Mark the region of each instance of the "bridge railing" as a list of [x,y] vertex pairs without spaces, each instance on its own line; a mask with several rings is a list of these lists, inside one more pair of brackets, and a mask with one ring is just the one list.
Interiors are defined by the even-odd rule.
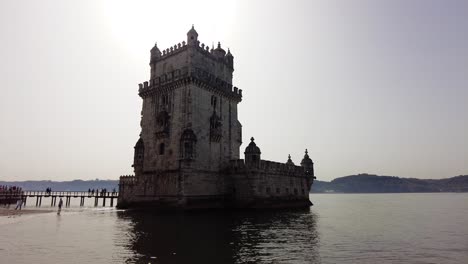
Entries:
[[53,191],[49,192],[43,191],[23,191],[23,195],[26,196],[46,196],[44,197],[53,196],[63,196],[82,197],[118,197],[118,192],[102,192],[74,191]]

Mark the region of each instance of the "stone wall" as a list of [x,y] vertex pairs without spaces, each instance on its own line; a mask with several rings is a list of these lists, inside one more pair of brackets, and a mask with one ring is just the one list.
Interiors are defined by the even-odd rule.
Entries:
[[288,202],[300,202],[309,203],[309,192],[314,176],[306,174],[301,166],[288,165],[283,163],[261,160],[256,164],[247,164],[242,160],[232,160],[228,172],[230,180],[230,185],[226,188],[231,188],[235,202],[245,207],[249,204],[254,207],[286,206]]

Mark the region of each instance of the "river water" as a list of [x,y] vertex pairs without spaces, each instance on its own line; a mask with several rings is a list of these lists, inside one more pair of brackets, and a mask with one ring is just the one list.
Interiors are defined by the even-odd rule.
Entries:
[[439,193],[435,194],[311,194],[314,205],[309,210],[272,212],[240,212],[142,213],[123,211],[110,208],[76,207],[66,208],[60,216],[54,213],[21,216],[12,218],[0,217],[0,263],[241,263],[468,263],[468,193]]

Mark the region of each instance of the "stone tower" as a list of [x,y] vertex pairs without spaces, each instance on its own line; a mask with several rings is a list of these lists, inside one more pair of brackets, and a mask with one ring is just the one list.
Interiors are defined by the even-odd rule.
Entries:
[[[227,166],[230,160],[239,158],[239,150],[241,143],[241,126],[237,116],[237,105],[242,99],[242,91],[232,85],[233,71],[233,54],[222,49],[220,42],[215,50],[199,42],[197,33],[193,26],[187,33],[187,40],[177,44],[161,52],[156,44],[151,50],[150,63],[150,80],[139,85],[139,95],[143,100],[141,115],[141,134],[135,146],[134,169],[136,181],[139,181],[145,194],[149,193],[181,196],[205,193],[220,194],[224,193],[219,174],[220,169]],[[198,181],[203,181],[203,191],[196,187]]]
[[244,149],[245,160],[240,157],[240,147],[242,143],[242,128],[237,115],[237,106],[242,98],[242,91],[232,85],[234,66],[234,58],[230,51],[225,52],[220,43],[213,49],[199,42],[197,33],[193,26],[187,33],[187,39],[162,51],[155,44],[150,53],[150,79],[139,85],[138,94],[143,100],[141,115],[141,133],[134,147],[134,158],[133,165],[135,176],[120,176],[118,208],[136,208],[140,207],[197,209],[202,208],[265,208],[306,207],[311,205],[308,194],[314,178],[313,163],[307,153],[299,166],[295,166],[290,157],[287,163],[280,163],[261,159],[261,151],[252,138],[250,144]]

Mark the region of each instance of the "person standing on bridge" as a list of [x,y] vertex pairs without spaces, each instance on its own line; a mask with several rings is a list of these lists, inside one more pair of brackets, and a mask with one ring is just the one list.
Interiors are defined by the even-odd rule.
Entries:
[[63,202],[62,198],[60,198],[58,206],[58,210],[57,214],[60,214],[62,206],[63,206]]

